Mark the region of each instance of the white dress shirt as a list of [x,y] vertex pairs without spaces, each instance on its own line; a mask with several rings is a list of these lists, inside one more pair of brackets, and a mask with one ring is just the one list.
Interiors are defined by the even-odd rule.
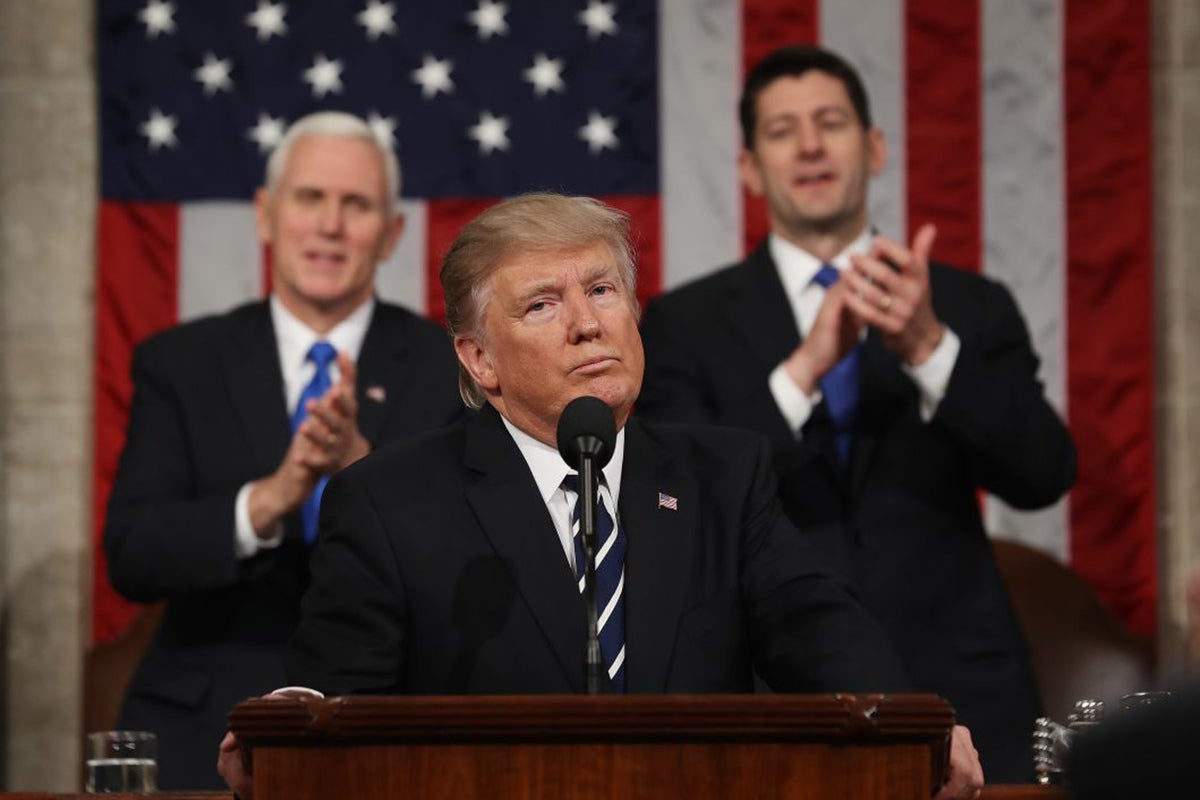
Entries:
[[[768,239],[768,249],[777,269],[802,339],[808,336],[814,324],[825,295],[825,288],[812,281],[824,263],[799,247],[771,233]],[[945,393],[961,344],[956,334],[943,323],[944,333],[933,353],[925,362],[915,367],[902,363],[902,368],[919,389],[921,417],[928,423]],[[792,380],[781,362],[768,376],[768,386],[783,417],[799,439],[801,429],[822,397],[819,388],[807,396]],[[851,255],[869,253],[872,235],[869,227],[829,262],[840,271],[849,269]]]
[[[557,450],[535,439],[517,428],[502,416],[504,424],[526,460],[542,498],[550,514],[572,573],[576,575],[575,552],[572,530],[572,515],[578,494],[562,488],[563,479],[569,474],[577,474],[577,470],[570,468]],[[623,464],[625,430],[618,431],[612,458],[602,470],[604,478],[599,487],[600,497],[615,523],[619,524],[617,509]]]
[[[371,297],[325,335],[318,334],[285,308],[276,296],[271,295],[269,302],[289,418],[294,414],[300,395],[316,373],[316,365],[308,359],[308,352],[318,340],[328,341],[339,352],[347,352],[356,363],[377,302]],[[282,541],[284,532],[282,522],[276,523],[271,535],[264,539],[255,534],[250,518],[248,505],[251,483],[247,483],[240,489],[235,502],[235,553],[239,559],[249,558],[260,550],[277,547]],[[330,367],[331,382],[336,383],[341,376],[336,361]]]

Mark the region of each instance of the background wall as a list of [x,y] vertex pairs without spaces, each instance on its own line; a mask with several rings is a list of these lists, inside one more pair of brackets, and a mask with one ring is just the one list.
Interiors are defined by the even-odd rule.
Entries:
[[[88,628],[87,587],[90,442],[94,200],[96,196],[93,0],[0,0],[0,692],[0,788],[68,791],[79,782],[81,669]],[[1181,669],[1186,612],[1181,591],[1185,574],[1200,567],[1200,345],[1200,278],[1200,5],[1191,0],[1154,0],[1156,229],[1159,365],[1160,551],[1162,583],[1162,639],[1165,671]]]

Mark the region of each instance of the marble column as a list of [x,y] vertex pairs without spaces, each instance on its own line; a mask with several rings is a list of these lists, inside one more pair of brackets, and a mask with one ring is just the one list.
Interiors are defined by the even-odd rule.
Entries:
[[1161,651],[1164,676],[1170,678],[1182,669],[1186,651],[1187,610],[1183,590],[1187,576],[1200,569],[1200,5],[1193,0],[1154,0],[1153,55],[1155,186],[1155,245],[1157,260],[1158,379],[1157,404],[1159,455],[1159,555],[1161,587]]
[[96,189],[93,0],[1,0],[0,5],[0,670],[4,694],[0,785],[10,789],[72,790],[79,786],[82,659],[87,636],[89,481],[94,208]]

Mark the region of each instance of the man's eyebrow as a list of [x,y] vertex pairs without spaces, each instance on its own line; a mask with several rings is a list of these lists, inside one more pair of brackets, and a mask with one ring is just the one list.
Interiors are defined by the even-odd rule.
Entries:
[[543,280],[529,287],[517,296],[517,303],[521,305],[525,304],[537,296],[549,293],[556,293],[560,290],[561,282],[554,280]]

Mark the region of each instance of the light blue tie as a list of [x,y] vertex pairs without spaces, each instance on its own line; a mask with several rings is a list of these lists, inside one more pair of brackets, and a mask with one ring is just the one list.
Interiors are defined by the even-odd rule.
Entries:
[[[598,630],[603,661],[615,693],[624,693],[624,670],[625,652],[623,591],[626,538],[622,528],[616,526],[603,501],[597,496],[597,520],[596,587],[596,603],[599,615]],[[562,484],[563,488],[577,494],[572,515],[572,529],[575,552],[576,575],[580,593],[584,591],[586,566],[580,527],[578,475],[566,475]]]
[[[293,436],[307,415],[306,404],[309,399],[319,399],[330,389],[332,382],[329,367],[336,358],[337,351],[329,342],[321,340],[313,344],[308,353],[306,361],[313,361],[316,367],[313,377],[303,390],[291,419],[291,428]],[[318,481],[312,493],[300,508],[306,544],[312,545],[317,535],[320,499],[328,480],[328,476],[322,476]]]
[[[819,382],[835,433],[835,442],[842,465],[848,464],[854,437],[854,432],[858,414],[861,343],[857,343]],[[839,276],[838,270],[830,264],[824,264],[811,281],[827,289],[837,281]]]

